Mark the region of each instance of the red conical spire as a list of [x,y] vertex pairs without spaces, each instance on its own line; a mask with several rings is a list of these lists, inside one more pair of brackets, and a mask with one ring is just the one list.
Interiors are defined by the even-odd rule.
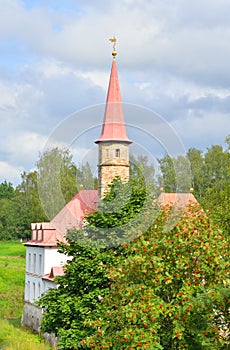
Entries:
[[116,65],[115,56],[113,61],[112,65],[109,84],[107,97],[104,118],[100,138],[95,142],[97,143],[103,141],[122,141],[131,143],[127,136],[122,105],[118,76]]

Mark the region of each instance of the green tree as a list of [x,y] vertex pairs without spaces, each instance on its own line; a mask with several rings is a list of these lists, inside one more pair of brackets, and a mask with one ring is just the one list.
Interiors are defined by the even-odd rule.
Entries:
[[[130,201],[128,205],[126,200],[117,210],[119,192],[123,201],[126,196],[123,187],[119,188],[120,183],[116,180],[98,210],[87,218],[88,222],[83,231],[69,233],[68,237],[70,245],[60,247],[60,251],[66,253],[73,258],[65,267],[66,275],[57,279],[58,289],[49,291],[40,301],[40,305],[46,309],[42,325],[42,331],[54,331],[59,339],[59,348],[67,350],[74,349],[175,349],[210,350],[225,349],[229,344],[229,340],[223,333],[229,325],[229,276],[225,275],[229,268],[229,245],[218,230],[212,226],[208,218],[199,206],[190,206],[171,231],[165,231],[169,209],[159,210],[158,205],[145,205],[146,189],[139,180],[139,188],[136,183],[131,188],[134,196],[129,195]],[[110,234],[115,245],[102,245],[106,231]],[[127,239],[117,246],[121,236]],[[127,206],[131,209],[123,211],[120,217],[121,212]]]
[[[41,298],[39,304],[47,309],[42,322],[42,330],[46,332],[55,332],[59,339],[59,348],[67,350],[71,349],[83,339],[94,331],[94,326],[90,325],[93,319],[97,320],[101,313],[98,308],[103,307],[102,300],[109,291],[112,281],[110,278],[110,269],[117,265],[120,259],[125,257],[125,247],[119,244],[120,240],[123,241],[128,227],[132,227],[131,223],[135,217],[139,215],[145,203],[146,193],[146,188],[139,185],[137,180],[132,180],[130,185],[122,183],[119,179],[115,179],[111,186],[111,191],[107,195],[96,212],[87,217],[87,224],[82,231],[70,231],[68,235],[69,246],[61,245],[59,250],[74,259],[69,261],[65,267],[65,276],[58,279],[59,288],[56,290],[51,290]],[[110,229],[109,236],[105,236],[105,233]]]
[[155,171],[154,164],[150,163],[148,157],[143,155],[140,155],[136,156],[132,154],[130,154],[130,177],[132,178],[136,178],[136,179],[142,176],[146,184],[149,188],[150,186],[154,189],[156,187],[155,180]]
[[47,221],[47,216],[46,216],[40,201],[38,190],[38,178],[37,171],[35,170],[28,173],[24,172],[21,175],[22,180],[20,185],[17,187],[16,198],[22,205],[21,212],[20,210],[22,216],[27,216],[26,223],[30,226],[30,222]]
[[206,349],[228,349],[230,345],[228,332],[230,324],[229,304],[230,300],[229,281],[225,271],[229,271],[229,245],[217,229],[213,229],[208,218],[200,208],[194,206],[189,208],[173,230],[165,233],[164,228],[167,213],[163,212],[153,226],[127,247],[126,258],[122,260],[120,265],[111,269],[110,274],[113,283],[110,287],[110,292],[104,298],[102,311],[97,321],[93,320],[90,325],[95,326],[94,334],[82,340],[75,348],[84,349],[82,345],[86,344],[86,349],[175,349],[201,350]]
[[230,154],[228,152],[224,151],[222,146],[216,145],[215,145],[210,148],[208,148],[207,152],[205,154],[204,158],[204,162],[205,170],[204,168],[206,179],[206,188],[210,188],[214,186],[215,186],[220,189],[221,189],[223,182],[224,181],[230,178],[229,171],[230,158]]
[[88,162],[86,162],[86,163],[79,166],[76,170],[76,176],[79,189],[82,185],[83,189],[88,189],[86,190],[97,188],[97,180],[93,175],[92,171]]
[[53,150],[47,151],[43,154],[41,154],[39,159],[37,163],[38,175],[38,191],[40,199],[44,208],[45,212],[49,219],[52,219],[77,192],[78,188],[76,178],[77,169],[72,160],[72,156],[69,151],[64,149],[54,148]]
[[16,226],[16,213],[15,208],[13,205],[12,200],[6,199],[8,198],[1,198],[0,201],[0,240],[6,240],[15,239],[17,236],[16,231],[17,233]]
[[[225,151],[222,146],[214,145],[205,152],[192,148],[187,152],[187,159],[184,157],[171,158],[166,156],[159,160],[161,170],[162,174],[159,178],[159,182],[166,192],[189,192],[189,182],[194,189],[194,194],[204,209],[209,210],[209,215],[223,230],[229,237],[230,217],[230,198],[229,194],[230,188],[230,157],[229,148]],[[229,146],[229,136],[227,136],[225,140]]]
[[14,195],[15,190],[13,186],[10,182],[5,181],[0,184],[0,199],[4,198],[8,199],[12,199]]
[[230,134],[226,136],[225,141],[228,146],[228,150],[230,150]]
[[15,208],[16,212],[15,217],[15,222],[17,234],[19,238],[23,238],[28,239],[30,236],[30,227],[31,223],[36,222],[40,222],[47,221],[48,219],[41,204],[39,196],[38,189],[37,171],[35,170],[28,173],[24,172],[20,175],[22,180],[20,185],[16,188],[14,199],[13,197],[12,203]]
[[190,163],[187,157],[181,155],[175,158],[170,157],[169,155],[165,155],[162,159],[158,159],[160,166],[161,172],[161,176],[159,176],[158,180],[160,187],[163,187],[165,192],[177,192],[181,193],[183,192],[188,193],[191,187],[191,174]]
[[202,151],[194,148],[188,149],[187,156],[190,163],[191,173],[191,183],[194,190],[194,192],[198,201],[201,201],[203,194],[204,196],[205,181],[204,183],[205,178],[204,173],[205,175],[204,168],[204,159]]
[[158,160],[160,166],[161,172],[161,176],[158,177],[159,186],[163,188],[165,192],[176,192],[177,187],[176,178],[176,174],[174,166],[173,160],[170,156],[166,155],[163,158],[159,159]]
[[16,237],[16,227],[15,223],[16,211],[13,204],[13,199],[15,195],[15,190],[11,183],[5,181],[0,184],[0,240],[15,239]]
[[109,291],[111,280],[109,274],[109,267],[115,266],[117,253],[116,250],[110,249],[110,250],[94,248],[81,245],[69,239],[70,246],[60,246],[60,251],[69,256],[70,260],[65,267],[65,276],[57,278],[58,289],[50,289],[49,292],[42,296],[39,305],[46,308],[42,321],[42,331],[56,334],[59,340],[58,345],[58,349],[68,350],[78,348],[76,346],[83,339],[94,333],[94,327],[90,321],[97,320],[100,316],[100,312],[98,306]]
[[95,183],[90,167],[88,163],[78,168],[72,161],[72,156],[68,150],[63,150],[56,148],[41,155],[37,163],[37,170],[31,171],[27,173],[23,172],[21,175],[21,182],[15,190],[10,182],[4,181],[0,186],[0,239],[9,239],[22,238],[29,239],[30,235],[30,226],[32,222],[39,222],[48,221],[77,193],[80,188],[79,184],[83,184],[83,188],[92,188]]
[[208,149],[205,155],[204,160],[204,178],[205,176],[204,191],[201,203],[204,208],[209,210],[209,215],[219,226],[223,228],[225,233],[229,236],[230,232],[230,165],[230,154],[228,150],[224,151],[222,147],[216,145]]

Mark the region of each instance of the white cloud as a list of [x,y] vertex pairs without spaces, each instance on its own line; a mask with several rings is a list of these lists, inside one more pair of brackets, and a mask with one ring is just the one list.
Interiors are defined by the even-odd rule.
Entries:
[[0,161],[0,181],[1,183],[6,180],[6,181],[16,185],[19,183],[20,179],[20,173],[22,173],[24,169],[21,167],[12,166],[12,165],[6,162],[4,162]]
[[197,116],[191,111],[184,119],[176,120],[172,121],[172,125],[178,133],[181,139],[184,143],[186,147],[194,147],[194,145],[200,145],[195,148],[205,149],[209,146],[217,144],[222,144],[230,129],[230,116],[222,114],[215,113],[203,115],[202,117]]
[[12,89],[10,86],[4,85],[1,81],[0,84],[0,110],[4,110],[5,111],[11,109],[13,109],[15,106],[15,98],[12,93]]
[[45,137],[34,132],[23,132],[21,131],[18,135],[16,134],[10,135],[5,141],[5,146],[10,156],[11,161],[16,164],[29,163],[34,160],[35,157],[38,156],[39,151],[41,151],[47,139],[47,137]]
[[[82,108],[105,102],[110,70],[112,47],[108,40],[112,35],[117,34],[117,59],[122,96],[123,101],[145,106],[157,111],[176,128],[181,135],[186,145],[202,148],[214,143],[221,143],[229,127],[230,113],[230,75],[229,71],[230,51],[230,24],[229,20],[230,4],[229,0],[195,0],[189,3],[185,0],[165,1],[129,0],[121,1],[67,1],[51,7],[49,2],[42,1],[29,7],[24,5],[24,0],[0,0],[0,46],[2,60],[0,64],[0,118],[1,124],[0,159],[13,167],[30,169],[34,164],[42,144],[58,123],[71,113]],[[141,123],[145,121],[140,117],[134,116]],[[90,118],[93,124],[96,120],[92,114]],[[77,4],[71,12],[71,3]],[[63,10],[57,9],[58,6],[63,6]],[[86,120],[79,120],[83,125]]]
[[[221,74],[221,80],[224,71],[228,66],[230,52],[229,45],[230,27],[229,22],[222,20],[230,10],[229,2],[214,0],[211,5],[207,0],[195,1],[188,5],[187,1],[163,2],[134,1],[118,2],[111,3],[103,9],[97,2],[88,6],[80,16],[66,18],[66,14],[62,15],[46,8],[39,7],[27,10],[16,0],[11,2],[3,1],[0,25],[2,38],[17,37],[24,46],[33,53],[55,57],[59,59],[68,61],[75,65],[79,65],[92,68],[104,66],[108,55],[108,48],[105,43],[108,38],[115,33],[118,37],[118,52],[123,65],[131,67],[138,67],[142,69],[163,68],[175,74],[186,74],[189,79],[193,79],[193,74],[198,75],[206,81],[212,72],[217,79],[217,74]],[[56,24],[60,26],[59,30],[54,29]]]

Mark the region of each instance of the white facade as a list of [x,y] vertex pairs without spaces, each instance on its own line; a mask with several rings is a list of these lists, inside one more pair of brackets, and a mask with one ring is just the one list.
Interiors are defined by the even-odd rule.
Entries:
[[64,266],[67,261],[67,257],[63,254],[59,253],[57,247],[52,247],[32,246],[28,245],[26,252],[26,260],[25,295],[25,301],[28,302],[33,303],[38,300],[40,296],[50,288],[56,288],[56,283],[49,280],[43,280],[44,275],[49,274],[53,266]]

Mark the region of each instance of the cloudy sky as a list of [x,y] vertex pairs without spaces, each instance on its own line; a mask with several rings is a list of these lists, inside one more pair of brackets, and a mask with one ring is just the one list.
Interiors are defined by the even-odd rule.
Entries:
[[[112,58],[111,53],[112,47],[108,39],[113,35],[117,35],[117,63],[123,102],[131,106],[138,106],[132,116],[126,116],[129,124],[132,138],[137,137],[137,145],[142,148],[143,135],[134,132],[139,129],[155,131],[150,126],[152,118],[141,111],[146,109],[159,117],[186,149],[193,147],[204,150],[214,144],[224,144],[224,139],[230,131],[230,0],[116,0],[0,0],[0,137],[0,182],[6,180],[16,184],[20,182],[20,172],[33,170],[39,154],[58,129],[68,134],[63,142],[74,144],[71,125],[72,121],[71,116],[75,113],[80,131],[75,131],[80,135],[86,134],[85,140],[93,145],[94,135],[90,130],[100,130],[96,127],[103,117],[103,108],[100,116],[92,106],[101,106],[105,101]],[[87,150],[87,145],[78,136],[72,151],[76,158]],[[70,128],[66,126],[70,120]]]

